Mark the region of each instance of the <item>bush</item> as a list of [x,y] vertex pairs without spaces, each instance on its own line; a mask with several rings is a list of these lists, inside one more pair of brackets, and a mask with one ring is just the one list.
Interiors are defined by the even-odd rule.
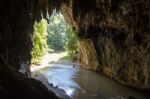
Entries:
[[42,18],[40,22],[39,23],[37,22],[34,23],[34,34],[32,38],[33,45],[32,52],[32,58],[31,63],[34,64],[38,63],[39,62],[39,58],[43,55],[44,52],[46,47],[47,47],[46,37],[47,31],[46,33],[47,29],[47,24],[46,20]]
[[78,55],[76,55],[77,53],[77,39],[75,34],[72,30],[71,27],[68,27],[66,33],[67,42],[66,43],[66,47],[68,54],[69,57],[73,59],[74,58]]

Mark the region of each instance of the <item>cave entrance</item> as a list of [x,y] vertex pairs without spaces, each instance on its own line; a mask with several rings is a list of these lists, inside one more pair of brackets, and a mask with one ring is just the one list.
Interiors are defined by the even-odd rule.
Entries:
[[[50,17],[48,15],[48,23],[46,19],[42,18],[40,22],[35,22],[34,27],[34,35],[32,41],[33,41],[32,58],[32,64],[38,64],[41,62],[41,64],[48,65],[48,61],[49,63],[51,58],[52,59],[51,61],[55,61],[63,57],[70,60],[74,60],[77,59],[77,56],[75,55],[77,51],[77,39],[75,34],[72,30],[68,23],[65,20],[63,16],[60,11],[53,10],[53,12]],[[45,54],[50,56],[44,57],[44,61],[42,57],[46,55]],[[57,55],[54,60],[55,53]],[[49,59],[45,59],[48,57]],[[42,62],[40,61],[42,60]]]
[[[58,84],[59,83],[61,79],[67,79],[61,84],[71,83],[72,84],[71,78],[69,78],[75,74],[73,73],[77,71],[75,70],[71,71],[67,69],[70,68],[70,65],[73,69],[75,65],[77,65],[78,64],[74,62],[77,61],[77,39],[75,34],[72,30],[68,23],[65,20],[63,16],[60,11],[53,10],[53,12],[50,17],[48,22],[44,19],[42,18],[40,22],[35,22],[34,27],[34,35],[32,41],[33,41],[32,58],[32,64],[30,68],[32,77],[33,78],[40,80],[42,82],[49,88],[48,86],[51,85],[55,87],[58,86],[65,90],[68,95],[73,93],[73,90],[76,90],[69,87],[64,86],[66,87],[64,87]],[[58,68],[59,66],[63,67],[58,72],[55,68]],[[66,73],[60,71],[65,70],[65,69],[63,68],[66,68]],[[52,68],[54,68],[54,69],[55,72],[53,72]],[[48,77],[47,75],[52,75],[51,76]],[[47,81],[50,83],[44,83],[47,82]],[[71,85],[69,84],[68,84],[68,86]],[[68,88],[67,89],[67,90],[64,89]],[[46,75],[43,74],[48,74]]]
[[[47,27],[47,39],[48,51],[49,53],[56,52],[54,53],[65,52],[66,52],[66,54],[65,58],[67,58],[71,60],[75,59],[75,55],[77,51],[77,39],[75,34],[72,29],[69,25],[64,18],[64,17],[60,11],[53,10],[53,12],[51,16],[50,15],[49,23]],[[61,53],[60,54],[60,57],[64,56],[65,55],[61,55]]]
[[66,22],[62,14],[60,13],[62,12],[56,12],[56,10],[53,10],[53,12],[51,16],[50,15],[49,23],[47,27],[47,43],[49,50],[50,53],[53,52],[65,51],[66,49],[66,43],[68,38],[67,37],[67,33],[68,33],[67,31],[69,27],[68,23]]

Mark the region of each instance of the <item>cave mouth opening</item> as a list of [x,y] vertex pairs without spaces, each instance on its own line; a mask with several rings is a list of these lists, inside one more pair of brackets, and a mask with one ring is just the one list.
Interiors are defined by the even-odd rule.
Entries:
[[[150,25],[149,22],[150,17],[149,10],[150,8],[148,0],[140,0],[129,2],[129,0],[115,0],[114,2],[110,2],[102,0],[81,0],[83,1],[75,0],[17,0],[13,2],[10,0],[2,0],[0,4],[1,8],[0,25],[1,25],[0,34],[0,71],[1,79],[0,84],[0,98],[4,94],[10,98],[14,98],[19,97],[18,99],[23,98],[29,98],[29,96],[36,98],[41,97],[40,99],[49,99],[42,97],[42,93],[45,97],[46,90],[45,92],[41,92],[44,88],[37,82],[31,79],[24,78],[17,72],[20,67],[20,64],[25,63],[25,67],[28,69],[31,57],[30,53],[32,46],[31,38],[32,32],[32,28],[34,21],[40,19],[41,10],[45,13],[48,5],[50,9],[49,13],[51,13],[51,9],[55,8],[60,9],[63,13],[65,17],[72,26],[76,30],[79,37],[84,36],[80,40],[80,44],[82,49],[82,53],[81,62],[85,69],[93,66],[97,67],[98,66],[100,67],[99,72],[107,76],[125,84],[140,89],[150,89],[150,78],[149,61],[150,57],[149,55],[150,51],[149,40],[150,35],[149,30]],[[127,39],[125,40],[120,39],[120,29],[121,31],[121,38],[127,35]],[[88,40],[84,37],[85,33],[89,35]],[[115,46],[119,44],[120,45],[125,45],[125,47],[119,46]],[[142,40],[137,40],[138,38],[142,38]],[[115,38],[117,41],[113,42]],[[93,36],[94,32],[96,35]],[[126,91],[125,93],[130,91]],[[47,93],[47,97],[49,96]]]
[[68,28],[70,28],[69,24],[66,22],[61,12],[60,11],[56,11],[54,8],[53,12],[50,17],[48,21],[49,24],[47,26],[47,37],[46,35],[47,40],[47,44],[50,52],[53,50],[54,52],[65,51],[67,50],[66,45],[68,39],[67,35],[68,31]]
[[[51,15],[47,17],[49,19],[47,20],[42,17],[42,18],[39,22],[35,22],[34,25],[34,32],[32,40],[33,44],[32,55],[30,70],[31,70],[31,77],[36,79],[42,82],[43,83],[49,88],[48,86],[51,85],[55,88],[56,86],[57,88],[57,81],[58,83],[60,82],[59,80],[54,82],[53,81],[49,81],[50,78],[55,78],[53,79],[59,78],[64,79],[71,75],[72,75],[74,71],[70,72],[70,74],[63,76],[63,73],[60,77],[59,72],[56,73],[59,75],[52,74],[55,76],[49,77],[43,74],[46,74],[44,73],[50,74],[54,71],[50,70],[51,67],[56,68],[57,63],[58,64],[65,68],[71,66],[72,66],[73,68],[74,64],[73,62],[77,61],[77,49],[78,51],[77,44],[77,39],[76,35],[73,31],[71,27],[65,19],[61,12],[62,11],[56,11],[56,9],[54,9]],[[72,94],[73,93],[73,89],[71,88],[66,90],[62,88],[66,93],[68,95]],[[66,63],[68,64],[68,63],[72,65],[66,65]],[[71,80],[67,81],[65,81],[69,83],[70,81]],[[59,90],[59,89],[60,88],[56,89]],[[44,83],[47,82],[49,83]]]
[[31,67],[30,65],[31,72],[35,72],[34,67],[40,66],[41,68],[36,69],[36,71],[49,65],[50,65],[51,62],[56,62],[62,59],[72,62],[73,61],[77,61],[78,46],[77,45],[77,39],[76,35],[73,31],[71,27],[65,19],[61,11],[54,9],[51,15],[47,14],[47,21],[46,19],[42,17],[42,18],[39,22],[35,21],[34,26],[34,33],[32,39],[33,45],[32,52]]

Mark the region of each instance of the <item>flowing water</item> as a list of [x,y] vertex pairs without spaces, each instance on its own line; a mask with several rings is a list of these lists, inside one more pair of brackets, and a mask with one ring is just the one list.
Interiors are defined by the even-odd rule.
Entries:
[[150,99],[150,96],[148,96],[145,94],[138,91],[124,86],[111,79],[100,74],[96,72],[83,69],[75,68],[71,65],[60,64],[58,63],[56,64],[48,64],[50,65],[47,69],[43,71],[43,73],[46,77],[48,79],[49,83],[52,83],[53,85],[65,90],[68,95],[73,99]]

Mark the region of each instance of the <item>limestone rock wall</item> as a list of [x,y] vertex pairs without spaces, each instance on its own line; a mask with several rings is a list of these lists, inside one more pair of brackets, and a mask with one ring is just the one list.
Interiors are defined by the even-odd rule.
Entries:
[[[0,99],[58,99],[54,93],[50,91],[40,82],[36,80],[30,78],[30,79],[18,72],[19,69],[20,71],[20,66],[25,63],[24,68],[26,68],[26,74],[30,74],[29,66],[30,64],[31,56],[32,42],[31,40],[33,32],[33,24],[35,20],[40,20],[41,18],[41,12],[43,13],[44,17],[46,16],[48,1],[46,0],[1,0],[0,3],[0,13],[1,11],[0,18]],[[48,12],[51,12],[50,8]]]
[[51,13],[50,7],[48,10],[48,0],[18,0],[12,1],[14,0],[10,0],[4,1],[6,0],[1,0],[0,3],[0,9],[1,13],[0,20],[0,55],[2,55],[13,68],[17,70],[20,69],[20,65],[24,63],[25,64],[28,66],[30,65],[31,55],[32,43],[31,39],[33,34],[33,25],[35,21],[39,21],[41,19],[41,15],[42,13],[45,18],[48,11],[47,10]]
[[[79,39],[84,39],[84,43],[80,40],[81,54],[81,67],[88,68],[99,71],[106,75],[123,83],[131,86],[143,89],[147,88],[150,89],[150,32],[150,1],[148,0],[91,0],[70,0],[70,3],[61,3],[65,6],[61,6],[60,8],[64,15],[67,21],[71,24],[77,35]],[[92,59],[93,56],[98,58],[94,59],[95,65]],[[70,16],[68,17],[67,13],[70,13]],[[65,8],[69,8],[69,10],[65,10]],[[93,44],[94,48],[90,45]],[[88,59],[87,57],[88,54]],[[97,63],[98,60],[98,65]]]
[[97,54],[92,41],[89,39],[82,39],[84,40],[79,40],[79,41],[80,56],[79,57],[81,58],[79,59],[81,67],[84,68],[93,70],[97,70],[97,67],[99,67],[98,59]]

